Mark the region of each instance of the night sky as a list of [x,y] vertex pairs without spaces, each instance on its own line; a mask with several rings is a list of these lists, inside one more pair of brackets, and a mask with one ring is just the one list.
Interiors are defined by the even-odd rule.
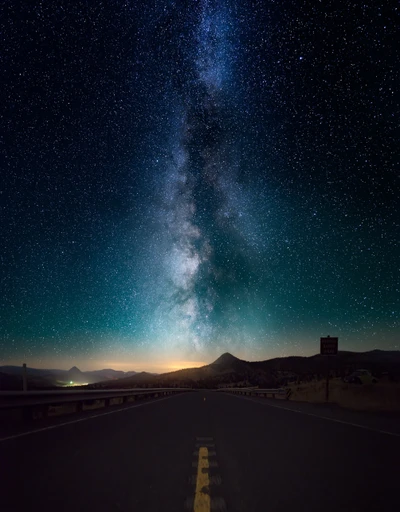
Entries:
[[341,350],[399,349],[399,237],[398,66],[396,48],[397,2],[233,0],[186,1],[112,0],[2,1],[0,6],[1,58],[0,303],[0,362],[4,364],[67,368],[75,364],[84,370],[102,368],[159,371],[208,363],[226,350],[251,361],[286,355],[311,355],[319,351],[319,336],[338,336]]

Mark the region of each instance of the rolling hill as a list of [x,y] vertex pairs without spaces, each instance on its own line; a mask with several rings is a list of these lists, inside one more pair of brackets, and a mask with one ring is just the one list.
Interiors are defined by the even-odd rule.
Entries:
[[331,375],[342,377],[359,368],[366,368],[376,375],[386,373],[395,379],[400,378],[400,351],[391,351],[374,350],[367,352],[353,352],[345,351],[339,352],[337,356],[329,357],[318,355],[307,357],[295,356],[278,358],[262,361],[251,362],[242,360],[228,353],[222,355],[212,363],[198,368],[183,369],[158,375],[143,373],[113,381],[98,383],[92,386],[106,388],[118,387],[122,388],[150,386],[155,387],[186,386],[198,388],[212,388],[228,386],[244,386],[277,387],[287,385],[288,382],[297,381],[307,382],[316,378],[323,378],[329,368]]
[[[198,368],[183,369],[158,375],[146,372],[126,372],[109,369],[87,372],[83,372],[74,366],[69,370],[44,370],[28,368],[28,388],[33,389],[70,385],[87,385],[91,388],[106,388],[165,387],[176,387],[213,388],[229,386],[256,386],[268,388],[283,386],[294,381],[308,382],[325,376],[329,367],[332,376],[343,377],[356,369],[364,368],[369,370],[378,377],[384,374],[392,380],[400,380],[400,351],[373,350],[365,352],[340,351],[337,356],[329,357],[318,355],[307,357],[296,356],[276,358],[268,360],[251,362],[242,360],[229,353],[223,354],[212,363]],[[22,389],[22,367],[4,366],[0,368],[0,389]]]
[[[99,382],[110,381],[132,376],[136,374],[134,371],[126,372],[107,369],[83,372],[75,366],[68,370],[27,368],[28,388],[31,389],[50,388],[71,385],[83,385],[92,384]],[[0,390],[22,389],[22,366],[0,366]]]

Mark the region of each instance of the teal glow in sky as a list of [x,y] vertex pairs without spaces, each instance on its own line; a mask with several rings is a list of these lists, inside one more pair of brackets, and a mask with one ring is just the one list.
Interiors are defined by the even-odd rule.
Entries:
[[1,118],[5,134],[1,164],[2,237],[0,315],[0,360],[5,363],[27,362],[31,366],[133,369],[160,370],[207,363],[226,351],[249,360],[285,355],[317,353],[320,335],[338,336],[342,350],[399,349],[399,232],[395,97],[394,11],[383,3],[374,7],[350,5],[340,11],[325,5],[228,0],[179,2],[109,2],[81,5],[65,1],[38,5],[5,4],[0,7],[4,27],[3,76],[6,91]]

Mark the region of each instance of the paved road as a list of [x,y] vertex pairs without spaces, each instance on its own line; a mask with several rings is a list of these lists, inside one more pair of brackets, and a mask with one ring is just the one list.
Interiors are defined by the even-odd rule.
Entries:
[[[400,437],[382,433],[270,406],[265,402],[210,392],[193,392],[127,407],[117,413],[110,409],[97,413],[104,415],[0,442],[0,507],[3,512],[26,510],[82,512],[182,511],[193,510],[196,488],[199,454],[208,453],[207,470],[211,497],[211,509],[232,512],[355,511],[398,510],[400,503],[398,489],[399,481]],[[84,417],[74,416],[64,420],[71,421]]]

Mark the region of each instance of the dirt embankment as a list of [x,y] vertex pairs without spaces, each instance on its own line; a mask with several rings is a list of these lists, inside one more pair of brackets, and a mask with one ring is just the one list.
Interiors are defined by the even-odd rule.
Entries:
[[[380,382],[376,384],[367,384],[363,385],[355,384],[347,384],[338,378],[330,379],[330,384],[329,401],[343,407],[355,410],[366,411],[395,411],[400,412],[400,384],[396,383]],[[325,402],[325,390],[326,380],[321,380],[302,384],[289,386],[291,390],[290,400],[317,403],[321,403]]]

